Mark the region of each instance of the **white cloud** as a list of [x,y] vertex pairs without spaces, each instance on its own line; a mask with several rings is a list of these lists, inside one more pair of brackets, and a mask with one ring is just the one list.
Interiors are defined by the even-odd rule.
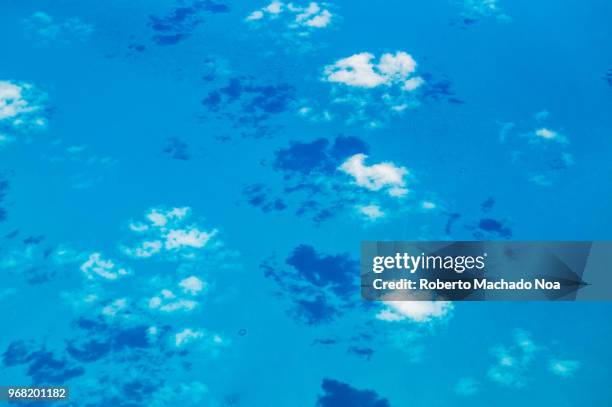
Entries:
[[404,83],[403,88],[404,90],[409,92],[413,91],[417,89],[425,83],[424,79],[420,77],[412,77],[414,78],[407,79]]
[[538,349],[538,348],[533,341],[530,336],[526,331],[520,330],[515,331],[515,341],[517,345],[523,353],[524,359],[529,360],[533,359],[534,354]]
[[374,88],[384,85],[388,86],[395,85],[400,85],[400,89],[408,92],[413,91],[420,87],[424,82],[423,78],[411,76],[416,70],[417,64],[413,57],[404,51],[399,51],[394,54],[388,53],[383,54],[377,63],[374,62],[375,56],[368,52],[358,53],[346,58],[340,59],[333,64],[329,65],[324,68],[325,79],[330,82],[340,83],[348,86],[366,88]]
[[173,292],[167,289],[161,291],[160,295],[152,297],[148,303],[149,308],[164,312],[191,311],[197,307],[198,303],[197,301],[181,298],[177,298]]
[[[33,130],[45,128],[47,124],[46,95],[38,90],[32,85],[28,83],[0,80],[0,126],[4,125],[14,130]],[[10,136],[4,135],[2,136],[8,140]]]
[[520,330],[516,330],[514,336],[514,341],[512,345],[508,347],[504,346],[496,346],[492,352],[497,361],[488,369],[487,376],[490,380],[507,387],[521,388],[525,386],[527,382],[526,376],[539,349],[532,340],[530,336],[527,332]]
[[143,258],[147,258],[152,256],[160,252],[162,247],[162,242],[157,240],[155,241],[144,241],[138,246],[131,248],[125,248],[125,252],[129,255],[135,257]]
[[193,251],[205,248],[216,233],[216,230],[205,231],[195,224],[184,224],[191,213],[190,207],[176,207],[171,209],[155,208],[150,210],[146,213],[144,222],[130,222],[129,226],[130,230],[145,237],[140,242],[130,246],[123,246],[124,253],[130,256],[140,258],[149,258],[162,253],[180,253],[187,257],[193,257]]
[[259,10],[255,10],[257,11],[253,11],[246,19],[248,21],[254,21],[262,19],[264,16],[264,15],[263,11]]
[[127,308],[127,299],[125,298],[121,298],[114,301],[110,304],[102,308],[102,314],[106,316],[113,317],[117,315],[118,313]]
[[204,288],[204,282],[195,276],[190,276],[180,281],[179,285],[183,290],[186,293],[193,295],[200,293]]
[[167,211],[165,211],[158,209],[152,209],[146,214],[146,218],[156,227],[164,227],[170,221],[176,220],[180,220],[184,218],[188,215],[190,211],[190,207],[181,207],[179,208],[173,208]]
[[[149,299],[148,304],[150,309],[158,310],[163,312],[190,311],[196,308],[199,304],[198,302],[192,299],[179,297],[172,291],[168,289],[163,289],[159,294]],[[184,294],[192,297],[200,294],[204,288],[204,282],[195,276],[190,276],[180,281],[178,284]]]
[[331,84],[330,91],[331,103],[336,107],[331,111],[335,117],[344,117],[347,124],[361,123],[367,129],[377,129],[383,127],[391,118],[399,116],[409,109],[416,108],[421,104],[422,92],[418,91],[427,84],[422,77],[417,75],[417,63],[411,55],[403,51],[397,51],[393,53],[384,53],[378,58],[371,52],[362,52],[340,59],[329,65],[324,66],[322,80]]
[[371,204],[369,205],[358,206],[357,208],[360,214],[361,214],[370,220],[375,220],[381,218],[385,216],[385,214],[381,209],[380,205]]
[[120,277],[129,274],[126,269],[117,265],[111,260],[106,260],[103,258],[101,253],[96,252],[91,254],[87,260],[80,266],[81,271],[87,275],[87,277],[91,279],[98,276],[108,280],[115,280]]
[[323,28],[327,26],[331,21],[332,15],[328,10],[322,9],[316,2],[312,2],[304,9],[290,5],[290,8],[299,13],[295,18],[296,23],[307,26],[315,28]]
[[297,110],[297,114],[301,117],[308,119],[309,121],[317,123],[322,122],[330,122],[335,116],[329,111],[325,109],[319,110],[307,105],[303,105]]
[[[497,345],[491,349],[491,353],[495,360],[486,373],[487,379],[499,385],[511,388],[522,388],[534,380],[531,376],[533,371],[538,368],[545,354],[551,351],[545,346],[536,345],[528,332],[519,329],[514,331],[513,340],[509,345]],[[573,360],[564,360],[552,357],[548,359],[547,368],[552,374],[563,377],[572,377],[580,367],[580,362]],[[479,391],[481,386],[479,382],[471,378],[464,378],[458,382],[455,389],[458,394],[469,395]]]
[[267,18],[273,20],[285,16],[288,20],[288,27],[292,29],[318,29],[327,27],[332,22],[333,16],[329,10],[324,8],[317,2],[310,2],[308,6],[302,7],[292,3],[285,3],[275,0],[266,6],[250,13],[245,20],[248,22],[257,22]]
[[181,347],[196,340],[200,339],[204,337],[204,332],[197,330],[192,330],[191,328],[187,328],[175,334],[175,343],[176,347]]
[[364,162],[367,157],[365,154],[357,154],[348,158],[338,169],[353,177],[356,184],[371,191],[378,191],[384,188],[390,196],[397,197],[405,196],[408,192],[406,186],[405,177],[408,173],[407,169],[403,167],[399,167],[390,162],[385,162],[368,166]]
[[580,365],[579,361],[569,360],[552,359],[549,364],[549,370],[554,374],[563,377],[568,377],[573,376],[575,372],[579,369]]
[[177,229],[169,230],[166,235],[165,246],[166,249],[171,250],[179,249],[182,247],[203,248],[209,240],[214,235],[214,231],[209,233],[207,232],[201,231],[194,227],[186,229]]
[[429,210],[435,209],[437,206],[434,202],[428,201],[423,201],[421,204],[422,209]]
[[388,321],[400,321],[409,320],[415,322],[424,323],[443,318],[450,314],[453,308],[452,302],[446,301],[384,301],[385,309],[381,310],[376,316],[377,319]]
[[149,226],[143,223],[142,223],[136,222],[138,223],[131,223],[129,224],[129,228],[130,230],[138,233],[147,231],[148,229],[149,231]]
[[198,330],[190,328],[187,328],[175,334],[175,344],[178,348],[186,345],[192,342],[201,340],[206,339],[207,345],[211,345],[217,347],[225,345],[225,343],[222,337],[216,334],[207,333],[203,330]]
[[169,313],[179,311],[191,311],[197,307],[198,303],[192,300],[179,299],[179,300],[167,303],[159,306],[160,307],[152,306],[150,302],[151,308],[158,309],[163,312],[167,312]]
[[568,138],[556,131],[544,127],[537,129],[533,133],[536,139],[541,140],[549,141],[553,141],[564,144],[568,143]]
[[394,54],[386,53],[382,55],[378,64],[377,68],[386,79],[386,82],[397,81],[402,81],[416,70],[417,64],[411,55],[401,51]]
[[327,10],[322,10],[321,13],[305,21],[305,24],[310,27],[318,28],[322,28],[325,27],[330,24],[332,16],[332,14]]
[[264,8],[265,11],[271,14],[279,14],[283,11],[284,5],[282,2],[275,0],[276,1],[272,1],[269,5]]
[[385,83],[386,79],[380,74],[374,71],[374,67],[370,60],[374,57],[372,54],[364,52],[365,53],[356,54],[338,61],[332,65],[325,67],[325,72],[327,81],[341,83],[351,86],[370,88],[376,87]]
[[549,121],[549,111],[541,111],[535,115],[534,119],[524,127],[520,127],[511,122],[502,123],[500,134],[500,142],[508,144],[509,155],[513,165],[517,166],[523,173],[523,176],[533,183],[543,187],[550,187],[559,182],[570,170],[575,163],[573,154],[569,151],[570,147],[570,137],[542,122]]
[[0,120],[10,119],[15,117],[22,113],[30,111],[28,106],[28,102],[24,99],[22,94],[23,88],[16,84],[5,81],[0,81]]

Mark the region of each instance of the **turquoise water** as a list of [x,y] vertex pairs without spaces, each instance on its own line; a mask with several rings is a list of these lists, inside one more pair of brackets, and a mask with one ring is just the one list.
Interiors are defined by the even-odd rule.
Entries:
[[360,300],[358,277],[359,242],[363,240],[473,239],[552,240],[609,240],[612,223],[612,138],[611,38],[612,3],[604,1],[525,1],[463,0],[297,3],[191,1],[2,1],[0,9],[0,313],[4,318],[0,336],[0,385],[69,385],[73,406],[384,406],[513,405],[610,406],[610,305],[605,303],[479,303],[394,307]]

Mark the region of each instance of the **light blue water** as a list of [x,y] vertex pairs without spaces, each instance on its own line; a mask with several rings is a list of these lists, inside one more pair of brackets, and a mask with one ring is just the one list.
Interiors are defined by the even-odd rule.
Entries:
[[[364,304],[359,297],[357,264],[360,240],[460,239],[573,240],[610,239],[612,196],[612,78],[611,30],[612,3],[605,1],[514,1],[458,0],[319,3],[332,17],[325,27],[307,26],[306,3],[285,4],[278,15],[262,10],[262,20],[245,21],[246,17],[268,4],[202,1],[3,1],[0,5],[0,227],[0,355],[0,385],[68,384],[73,406],[383,406],[514,405],[610,406],[611,307],[604,303],[457,303],[440,315],[391,321],[380,320],[381,304]],[[326,67],[352,55],[369,52],[375,75],[381,55],[409,53],[424,84],[414,92],[401,91],[402,75],[370,89],[327,80]],[[358,152],[368,154],[364,164],[391,163],[394,170],[405,168],[403,197],[391,196],[388,186],[368,188],[337,168]],[[189,206],[189,216],[141,233],[130,230],[130,222],[146,222],[145,214]],[[93,252],[130,272],[112,280],[82,270]],[[150,257],[133,257],[126,252],[145,241],[159,241],[162,247]],[[179,284],[191,275],[206,283],[203,291],[192,295]],[[192,244],[172,247],[167,240],[171,230],[190,235]],[[164,300],[179,309],[152,307],[150,301],[165,289],[175,295]],[[375,205],[385,216],[373,220],[358,212],[360,207]],[[553,140],[536,136],[542,128],[554,132]],[[10,99],[2,91],[21,89],[21,97]],[[197,233],[217,231],[205,243]],[[411,105],[399,113],[391,108],[405,102]]]

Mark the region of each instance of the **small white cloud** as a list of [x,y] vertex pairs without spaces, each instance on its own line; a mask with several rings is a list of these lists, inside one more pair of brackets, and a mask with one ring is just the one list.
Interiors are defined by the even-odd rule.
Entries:
[[536,130],[535,129],[534,134],[538,139],[550,141],[555,141],[561,143],[567,143],[568,141],[566,137],[556,131],[546,128],[540,128]]
[[127,299],[123,298],[114,301],[110,304],[102,308],[102,314],[106,316],[113,317],[117,315],[118,313],[127,308]]
[[102,256],[102,254],[97,252],[91,254],[87,260],[80,267],[81,271],[87,275],[90,279],[98,276],[108,280],[115,280],[120,277],[128,274],[128,271],[124,268],[117,265],[111,260],[105,260]]
[[143,223],[137,222],[135,223],[131,223],[129,224],[129,228],[131,231],[138,232],[144,232],[148,230],[149,228],[149,226]]
[[4,81],[0,81],[0,120],[4,120],[13,118],[24,112],[29,112],[28,102],[23,97],[23,88],[16,84]]
[[405,177],[408,173],[407,169],[403,167],[399,167],[389,162],[385,162],[369,166],[365,164],[366,154],[357,154],[348,158],[339,168],[343,172],[352,176],[356,184],[371,191],[378,191],[384,188],[390,196],[397,197],[405,196],[408,192],[406,186]]
[[386,79],[380,74],[374,71],[374,67],[371,61],[374,55],[364,52],[365,53],[356,54],[346,58],[339,60],[332,65],[325,67],[325,73],[327,81],[339,83],[351,86],[370,88],[376,87],[385,83]]
[[179,311],[191,311],[198,306],[198,302],[191,300],[176,297],[172,291],[165,289],[161,291],[160,295],[152,297],[148,302],[148,308],[169,313]]
[[549,370],[554,374],[563,377],[569,377],[573,376],[580,366],[580,362],[572,360],[568,360],[552,359],[549,364]]
[[200,293],[204,288],[204,282],[195,276],[190,276],[180,281],[179,285],[183,290],[184,292],[192,295],[196,295]]
[[322,80],[332,84],[330,91],[331,103],[342,107],[340,114],[332,109],[334,116],[344,116],[347,124],[361,123],[367,129],[377,129],[383,127],[391,118],[399,116],[409,109],[417,108],[421,103],[422,93],[418,91],[425,85],[425,81],[422,77],[417,75],[417,63],[411,55],[403,51],[399,51],[392,53],[383,53],[378,60],[372,52],[361,52],[338,60],[323,68]]
[[454,306],[452,302],[446,301],[384,301],[385,309],[381,310],[376,316],[377,319],[387,321],[401,321],[408,320],[420,323],[425,323],[444,318],[451,312]]
[[179,299],[179,300],[162,305],[159,308],[160,311],[169,313],[179,311],[191,311],[196,308],[198,304],[196,301],[183,299]]
[[187,328],[175,334],[174,338],[174,342],[177,347],[181,347],[194,342],[199,342],[198,347],[200,349],[205,349],[214,353],[215,353],[221,348],[229,344],[219,335],[201,329]]
[[436,208],[437,206],[434,202],[428,201],[423,201],[421,204],[422,209],[428,210],[432,210]]
[[155,241],[143,241],[140,245],[133,248],[125,248],[124,251],[129,255],[135,257],[143,258],[147,258],[152,256],[160,252],[162,247],[162,242],[157,240]]
[[539,349],[532,340],[530,335],[526,331],[520,330],[515,331],[515,342],[517,346],[521,349],[525,358],[531,358],[534,353]]
[[168,231],[166,235],[165,246],[166,250],[172,250],[179,249],[183,247],[203,248],[209,240],[214,235],[214,231],[210,233],[201,231],[194,227],[186,229],[175,229]]
[[[196,308],[199,304],[198,302],[192,299],[177,297],[174,292],[168,289],[162,289],[160,294],[149,299],[148,304],[149,308],[164,312],[191,311]],[[190,296],[195,296],[201,293],[205,286],[204,282],[195,276],[190,276],[180,281],[178,285],[183,293]]]
[[386,82],[399,82],[403,81],[416,70],[417,64],[413,57],[405,52],[400,51],[394,54],[386,53],[382,55],[377,66],[378,71],[386,78]]
[[360,214],[361,214],[370,220],[375,220],[381,218],[385,216],[385,214],[381,209],[379,205],[372,204],[370,205],[358,206],[357,208]]
[[331,21],[332,15],[328,10],[321,9],[321,7],[315,2],[311,2],[308,7],[304,9],[298,8],[294,8],[295,12],[296,11],[300,13],[295,17],[295,22],[299,24],[309,26],[309,27],[320,28],[326,27]]
[[514,334],[514,341],[512,345],[508,347],[499,345],[492,349],[493,356],[496,358],[496,362],[489,369],[486,376],[492,381],[504,386],[518,388],[524,387],[527,382],[527,374],[539,349],[526,331],[520,330],[516,330]]
[[177,207],[169,209],[155,208],[148,211],[145,215],[146,222],[130,222],[129,229],[134,232],[143,235],[144,239],[134,245],[122,247],[123,252],[130,256],[140,258],[150,258],[163,252],[170,253],[180,253],[187,257],[193,257],[193,250],[204,249],[216,233],[216,230],[204,231],[197,224],[185,225],[185,221],[191,213],[190,207]]
[[403,89],[404,90],[410,92],[415,90],[417,89],[425,83],[424,79],[420,77],[415,77],[413,78],[408,79],[404,82]]
[[569,151],[570,140],[567,135],[546,125],[542,122],[546,120],[548,115],[547,111],[536,113],[535,118],[526,128],[520,128],[512,123],[503,123],[500,135],[500,141],[509,145],[509,155],[512,163],[524,171],[524,175],[532,183],[545,187],[549,187],[559,182],[560,178],[575,164],[573,154]]
[[157,209],[152,209],[146,214],[146,218],[156,227],[164,227],[170,221],[176,220],[180,220],[184,218],[188,215],[190,211],[190,207],[181,207],[179,208],[173,208],[169,210],[165,211]]
[[83,253],[80,253],[72,248],[66,245],[59,245],[53,252],[51,256],[54,262],[61,265],[67,264],[74,263],[81,261],[84,259]]
[[160,307],[162,303],[162,298],[158,296],[155,296],[150,299],[148,304],[149,308],[154,309],[156,309]]
[[263,9],[270,14],[279,14],[283,11],[284,5],[282,2],[275,0]]
[[311,2],[305,7],[298,6],[293,3],[285,3],[275,0],[266,6],[250,13],[245,20],[248,22],[254,22],[262,20],[267,17],[270,19],[278,19],[283,15],[289,20],[287,26],[291,29],[307,29],[309,28],[318,29],[326,27],[331,23],[333,16],[329,10],[323,8],[316,2]]
[[261,20],[264,16],[264,15],[263,11],[259,10],[257,10],[253,12],[245,19],[248,21],[252,21]]
[[325,27],[330,24],[332,18],[332,14],[327,10],[323,10],[320,14],[316,15],[305,21],[305,24],[310,27],[321,28]]
[[[33,130],[45,128],[47,124],[46,95],[36,89],[33,85],[26,83],[0,80],[0,123],[8,126],[14,130]],[[9,139],[9,135],[3,135],[4,138]]]
[[151,342],[155,342],[160,332],[159,328],[156,326],[151,326],[147,328],[147,337],[150,343]]
[[358,53],[346,58],[340,59],[333,64],[324,67],[325,79],[330,82],[339,83],[353,87],[374,88],[384,85],[388,86],[395,85],[400,85],[400,89],[409,92],[414,90],[421,86],[424,82],[423,78],[411,76],[416,70],[417,64],[413,57],[404,51],[399,51],[394,54],[388,53],[383,54],[377,64],[373,61],[375,56],[368,52]]
[[309,120],[309,121],[318,123],[321,122],[329,122],[333,119],[333,115],[327,110],[316,110],[312,107],[308,106],[301,106],[297,111],[298,115]]
[[203,331],[193,330],[191,328],[187,328],[175,334],[175,343],[176,347],[181,347],[196,340],[200,339],[204,337]]

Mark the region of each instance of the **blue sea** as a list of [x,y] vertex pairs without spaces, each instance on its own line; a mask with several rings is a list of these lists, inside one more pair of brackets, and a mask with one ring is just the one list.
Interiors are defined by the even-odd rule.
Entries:
[[276,1],[194,0],[0,0],[0,386],[68,386],[70,399],[30,404],[66,406],[362,407],[511,406],[612,406],[612,305],[604,302],[367,302],[360,297],[359,242],[367,240],[606,240],[612,238],[612,2],[601,0]]

